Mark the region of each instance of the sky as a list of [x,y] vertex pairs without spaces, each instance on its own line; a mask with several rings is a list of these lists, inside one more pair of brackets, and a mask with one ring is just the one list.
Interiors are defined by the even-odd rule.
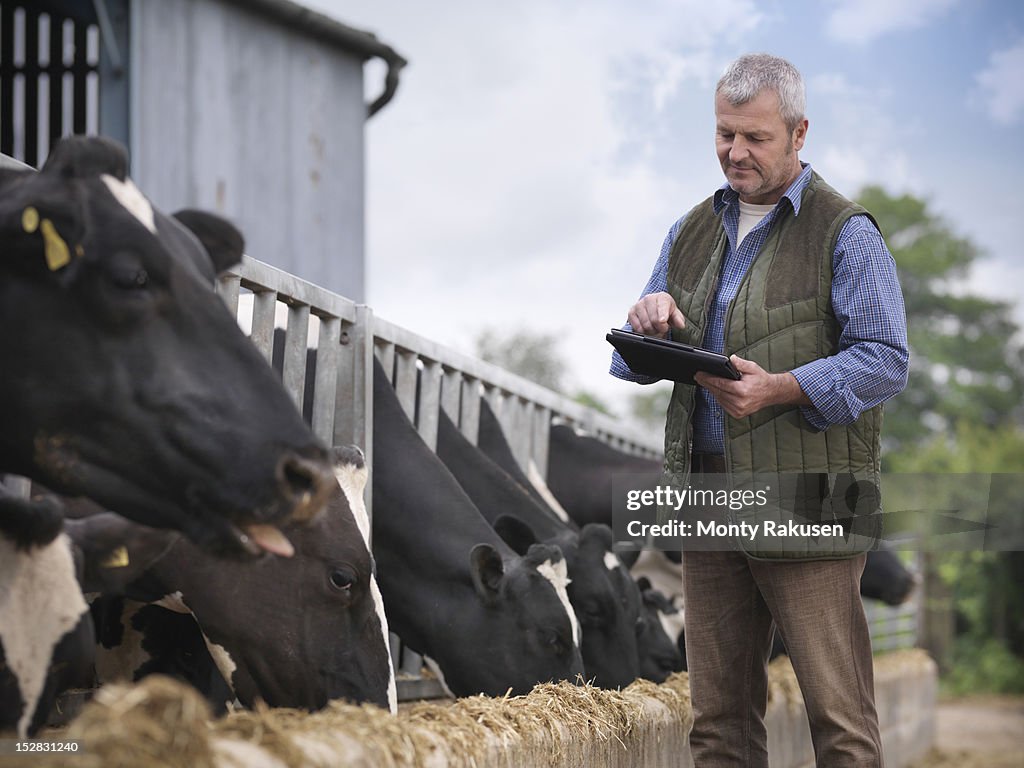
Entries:
[[[713,86],[729,61],[744,53],[765,51],[787,58],[801,70],[807,85],[808,138],[800,155],[840,191],[852,197],[867,183],[923,197],[957,234],[971,239],[986,253],[964,288],[1017,303],[1016,318],[1024,324],[1024,262],[1013,231],[1024,206],[1020,173],[1024,172],[1024,4],[1010,0],[849,0],[754,2],[750,0],[520,0],[439,0],[428,4],[401,0],[304,0],[305,4],[353,27],[372,32],[409,60],[394,100],[367,123],[367,299],[377,315],[467,353],[483,329],[557,334],[570,388],[594,392],[621,414],[638,387],[609,377],[606,330],[621,323],[645,284],[670,225],[724,182],[714,151]],[[383,68],[373,61],[365,67],[368,101],[380,92]]]

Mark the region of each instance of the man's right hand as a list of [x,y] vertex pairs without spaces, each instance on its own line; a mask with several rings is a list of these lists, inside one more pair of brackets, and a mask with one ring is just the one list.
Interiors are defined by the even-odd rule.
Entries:
[[629,310],[628,320],[634,332],[650,336],[663,336],[669,331],[670,327],[685,328],[685,319],[671,295],[666,292],[659,292],[645,295]]

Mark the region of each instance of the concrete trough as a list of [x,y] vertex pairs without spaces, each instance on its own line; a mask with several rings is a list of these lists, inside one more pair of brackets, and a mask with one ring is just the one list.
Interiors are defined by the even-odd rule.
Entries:
[[[521,766],[588,768],[595,766],[692,767],[686,736],[691,723],[687,675],[683,673],[658,686],[641,680],[620,693],[564,683],[537,686],[529,696],[501,698],[473,697],[451,701],[420,702],[402,707],[396,717],[374,707],[335,702],[320,713],[265,709],[236,713],[212,722],[205,704],[194,691],[166,678],[153,677],[133,685],[118,685],[102,688],[68,729],[48,738],[81,740],[80,753],[51,762],[36,753],[31,765],[102,766],[157,764],[193,768],[280,768],[284,766],[452,768],[511,768]],[[901,768],[926,753],[934,741],[937,681],[936,665],[920,650],[894,652],[876,657],[876,692],[887,766]],[[773,768],[809,768],[814,765],[806,717],[789,661],[779,659],[770,666],[769,745]]]

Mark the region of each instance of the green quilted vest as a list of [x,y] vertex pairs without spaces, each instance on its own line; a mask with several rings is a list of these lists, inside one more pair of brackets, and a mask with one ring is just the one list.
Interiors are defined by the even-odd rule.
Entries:
[[[831,308],[832,260],[839,233],[850,216],[868,213],[813,174],[803,193],[799,215],[784,201],[767,239],[755,257],[726,313],[724,352],[752,360],[770,372],[783,372],[837,352],[840,329]],[[723,413],[726,423],[725,457],[731,485],[738,488],[763,486],[768,477],[787,489],[788,498],[801,498],[800,519],[824,522],[848,521],[851,507],[859,514],[878,511],[881,405],[866,411],[851,425],[835,425],[820,433],[806,421],[797,405],[772,406],[740,420]],[[691,210],[672,247],[668,268],[668,289],[686,319],[686,328],[672,330],[673,339],[700,347],[727,243],[724,228],[710,198]],[[877,535],[877,514],[851,528],[862,535],[826,539],[759,537],[754,541],[736,540],[749,556],[768,559],[819,559],[849,557],[872,547]],[[667,476],[679,487],[688,486],[695,386],[676,383],[667,415],[665,448]],[[793,517],[775,508],[756,508],[730,513],[731,519],[757,521]]]

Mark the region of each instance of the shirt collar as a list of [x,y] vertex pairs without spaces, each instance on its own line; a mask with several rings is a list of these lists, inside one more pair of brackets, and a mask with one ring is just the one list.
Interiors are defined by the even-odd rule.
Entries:
[[[780,200],[789,200],[795,215],[799,215],[803,192],[811,180],[812,169],[810,164],[801,162],[802,171],[789,187]],[[715,192],[713,200],[713,210],[716,215],[721,214],[723,209],[738,202],[739,194],[726,183]]]

